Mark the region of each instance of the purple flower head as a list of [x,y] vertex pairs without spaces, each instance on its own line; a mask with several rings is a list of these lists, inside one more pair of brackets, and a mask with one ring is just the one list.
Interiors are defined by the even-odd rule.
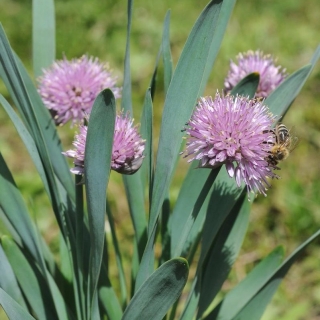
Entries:
[[[139,169],[142,164],[144,156],[143,154],[145,146],[145,142],[138,133],[137,126],[133,126],[133,119],[130,118],[128,114],[119,113],[116,117],[111,164],[111,169],[123,174],[133,174]],[[74,159],[74,167],[70,171],[75,174],[80,175],[85,174],[84,162],[87,131],[87,126],[83,124],[80,124],[80,131],[78,135],[76,135],[73,144],[76,150],[69,150],[63,153],[66,156]]]
[[275,60],[269,55],[264,55],[260,50],[253,52],[254,51],[249,51],[245,53],[240,53],[237,57],[237,63],[235,63],[231,60],[230,64],[230,68],[227,76],[224,83],[225,87],[225,91],[228,92],[240,82],[243,78],[251,73],[255,72],[259,73],[260,77],[260,81],[258,86],[257,91],[255,96],[265,98],[284,80],[286,76],[285,69],[282,69],[281,66],[275,66]]
[[274,135],[271,130],[274,118],[262,101],[255,99],[250,100],[242,96],[220,95],[218,91],[213,101],[211,97],[200,98],[193,114],[186,127],[187,139],[185,157],[192,156],[189,162],[193,160],[200,160],[199,167],[210,168],[214,168],[224,164],[230,177],[234,177],[238,186],[243,182],[247,185],[248,192],[259,192],[265,195],[269,185],[267,178],[279,177],[271,170],[276,168],[269,164],[267,160],[272,144],[274,144]]
[[45,105],[50,111],[54,118],[57,125],[64,124],[70,120],[74,123],[83,120],[86,114],[90,113],[94,101],[99,92],[106,88],[110,88],[113,92],[116,98],[120,97],[121,88],[115,86],[117,78],[113,76],[108,69],[106,64],[102,64],[98,59],[85,55],[80,58],[69,61],[65,58],[63,60],[57,61],[48,69],[44,70],[44,74],[38,79],[39,85],[39,92]]

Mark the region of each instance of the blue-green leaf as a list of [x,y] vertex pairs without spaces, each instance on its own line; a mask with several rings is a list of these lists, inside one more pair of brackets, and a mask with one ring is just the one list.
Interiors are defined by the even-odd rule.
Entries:
[[52,298],[43,277],[35,266],[32,266],[31,260],[26,258],[15,243],[5,235],[1,239],[2,246],[23,292],[25,297],[37,316],[38,319],[57,319],[57,315],[55,309]]
[[221,227],[208,256],[208,261],[205,265],[202,277],[198,315],[197,318],[201,317],[202,315],[210,305],[222,286],[229,273],[240,250],[249,222],[250,204],[245,193],[238,201],[230,213]]
[[0,155],[0,207],[11,229],[15,230],[16,241],[23,244],[29,251],[37,262],[41,265],[42,257],[39,247],[37,235],[35,231],[34,226],[27,210],[27,208],[8,168],[1,154]]
[[[203,204],[208,202],[209,197],[206,196],[212,191],[213,183],[221,168],[217,168],[213,170],[205,169],[197,169],[198,163],[195,161],[188,172],[181,189],[174,209],[172,214],[171,223],[171,255],[176,256],[181,255],[190,244],[187,244],[187,240],[194,223],[198,219],[204,220],[205,216],[204,215],[207,205]],[[200,213],[200,217],[198,218],[199,213]],[[188,239],[192,241],[192,239]]]
[[90,235],[90,246],[89,271],[89,299],[92,300],[95,292],[100,272],[104,242],[104,226],[105,216],[106,190],[109,178],[111,166],[111,160],[116,113],[115,100],[113,93],[108,89],[101,91],[95,100],[90,117],[87,134],[85,152],[85,180],[89,221]]
[[167,92],[172,78],[173,68],[172,57],[171,53],[170,44],[170,33],[169,35],[170,27],[170,9],[166,14],[163,28],[162,45],[163,58],[164,72],[164,89],[165,95]]
[[26,305],[16,278],[8,260],[5,254],[1,245],[0,246],[0,262],[1,260],[0,267],[0,288],[5,289],[3,290],[7,293],[26,310],[27,310],[27,306]]
[[[222,39],[225,29],[219,27],[227,23],[234,4],[233,0],[227,1],[216,0],[210,2],[200,15],[189,36],[179,60],[168,90],[165,102],[160,132],[160,136],[153,189],[149,226],[149,233],[155,227],[160,210],[169,185],[182,140],[182,134],[181,130],[190,116],[197,99],[202,92],[205,84],[204,80],[207,80],[207,68],[211,68],[214,61]],[[223,6],[223,15],[220,15],[220,11]]]
[[267,279],[269,279],[282,262],[284,254],[284,251],[282,247],[277,247],[252,270],[247,277],[228,293],[225,297],[209,315],[204,320],[213,320],[217,319],[226,320],[233,319],[236,315],[254,296],[260,289],[263,285]]
[[249,98],[253,98],[254,97],[259,84],[260,78],[260,77],[259,73],[255,72],[248,75],[244,78],[232,89],[231,94],[236,94],[244,96],[249,96]]
[[7,315],[9,319],[14,319],[18,320],[22,319],[27,320],[36,320],[26,311],[13,299],[2,289],[0,287],[0,304],[4,310]]
[[180,295],[184,287],[187,280],[189,269],[187,261],[182,258],[176,258],[166,262],[157,269],[143,284],[133,297],[124,313],[122,320],[138,320],[145,319],[162,320],[170,307],[177,299]]
[[55,58],[55,23],[54,0],[32,0],[32,25],[33,65],[34,73],[36,77],[40,76],[43,68],[49,67],[53,62]]
[[290,268],[297,259],[302,251],[317,237],[320,235],[320,230],[315,233],[295,250],[277,269],[276,268],[270,278],[263,277],[267,280],[261,289],[255,293],[255,295],[248,303],[234,318],[243,320],[248,319],[259,319],[263,314],[265,309],[272,298],[277,289],[285,275],[286,275]]

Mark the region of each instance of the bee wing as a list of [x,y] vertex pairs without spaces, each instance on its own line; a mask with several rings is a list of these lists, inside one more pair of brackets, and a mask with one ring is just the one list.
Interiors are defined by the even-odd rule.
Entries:
[[290,140],[291,140],[290,143],[290,147],[289,145],[290,152],[294,150],[297,146],[299,142],[299,141],[298,137],[294,136],[295,137],[291,137]]

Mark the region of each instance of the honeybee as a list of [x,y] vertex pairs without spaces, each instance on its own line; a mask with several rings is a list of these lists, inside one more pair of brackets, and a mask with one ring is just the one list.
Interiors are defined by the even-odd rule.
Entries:
[[285,125],[283,124],[277,124],[275,128],[272,132],[274,134],[275,140],[269,152],[270,153],[266,160],[267,160],[269,164],[275,167],[277,166],[279,162],[285,160],[296,146],[299,138],[291,136],[289,131]]

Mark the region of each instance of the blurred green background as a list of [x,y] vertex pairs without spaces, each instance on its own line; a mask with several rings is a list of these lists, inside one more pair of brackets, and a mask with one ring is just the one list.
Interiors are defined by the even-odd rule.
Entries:
[[[251,268],[277,245],[284,245],[287,255],[291,252],[320,226],[320,86],[320,66],[319,63],[283,121],[300,139],[299,145],[289,158],[281,166],[281,179],[273,182],[266,198],[259,195],[253,204],[249,229],[242,251],[228,280],[222,290],[228,290],[244,277]],[[320,0],[282,0],[239,0],[236,5],[206,90],[206,95],[214,95],[217,89],[223,89],[223,82],[228,70],[230,59],[234,59],[238,52],[260,49],[278,58],[277,62],[291,73],[308,63],[320,40]],[[64,55],[68,58],[78,57],[86,53],[108,62],[121,81],[125,43],[127,15],[126,1],[101,1],[57,0],[56,5],[56,51],[58,60]],[[200,0],[168,1],[135,0],[131,38],[131,66],[135,119],[139,119],[145,91],[149,85],[161,39],[163,20],[167,9],[171,7],[171,43],[174,65],[177,61],[191,28],[207,1]],[[280,287],[264,316],[263,320],[278,319],[290,320],[301,319],[320,319],[320,271],[319,248],[320,240],[316,240],[308,247],[300,261],[294,265]],[[0,149],[10,167],[30,209],[50,246],[56,251],[58,245],[56,223],[41,184],[28,155],[5,112],[0,107]],[[32,52],[31,41],[32,20],[31,0],[1,0],[0,20],[14,49],[32,74]],[[129,264],[133,231],[130,225],[127,205],[121,197],[123,190],[121,176],[113,173],[109,186],[109,196],[112,202],[122,248]],[[155,112],[155,142],[157,139],[163,104],[163,85],[159,80],[154,103]],[[178,194],[180,183],[189,165],[183,159],[173,182],[170,196],[173,204]],[[65,148],[70,148],[75,129],[68,126],[59,129]],[[0,81],[0,92],[8,98],[4,85]],[[161,80],[162,66],[157,77]],[[2,225],[0,233],[6,232]]]

